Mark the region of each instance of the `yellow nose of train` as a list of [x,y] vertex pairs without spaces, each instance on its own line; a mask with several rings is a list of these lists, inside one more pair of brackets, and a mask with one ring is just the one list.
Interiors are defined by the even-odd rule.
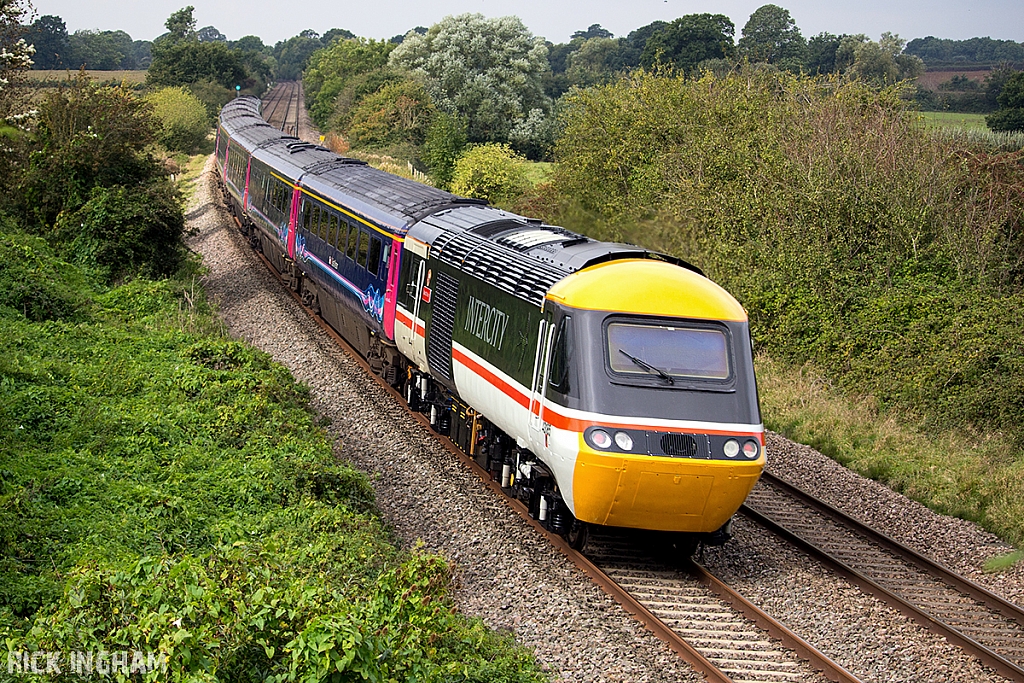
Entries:
[[[637,406],[622,406],[624,415],[590,414],[589,419],[578,423],[578,450],[573,471],[572,496],[575,516],[582,521],[602,525],[709,534],[722,527],[737,510],[756,483],[765,465],[764,437],[754,396],[753,377],[746,334],[747,315],[737,301],[719,286],[697,273],[654,260],[624,260],[601,264],[568,277],[551,290],[547,299],[577,313],[600,312],[608,319],[622,315],[659,321],[674,320],[697,324],[712,323],[731,333],[731,384],[687,390],[665,387],[639,387],[634,394],[639,402],[660,406],[662,412],[637,410]],[[615,445],[620,434],[626,434],[634,452],[624,452]],[[611,438],[599,442],[585,437],[596,427]],[[720,407],[710,415],[703,405],[716,399]],[[675,449],[662,446],[666,443],[686,444]],[[749,383],[738,379],[748,374]]]

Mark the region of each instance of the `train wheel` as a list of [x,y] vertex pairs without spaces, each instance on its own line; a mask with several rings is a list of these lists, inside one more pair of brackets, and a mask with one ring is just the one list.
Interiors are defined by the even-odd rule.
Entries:
[[574,518],[565,536],[566,542],[574,549],[578,551],[583,551],[589,537],[589,525]]

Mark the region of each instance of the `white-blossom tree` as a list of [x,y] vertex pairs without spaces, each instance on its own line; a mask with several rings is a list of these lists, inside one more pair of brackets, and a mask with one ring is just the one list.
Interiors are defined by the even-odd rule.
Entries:
[[543,91],[542,76],[548,69],[547,48],[543,39],[532,35],[519,18],[511,16],[489,19],[479,13],[445,17],[423,35],[411,31],[390,55],[390,65],[422,76],[428,92],[437,106],[444,111],[463,118],[467,123],[467,137],[470,142],[513,142],[516,148],[538,146],[549,133],[542,123],[549,116],[551,103]]
[[6,89],[16,75],[28,69],[32,64],[33,47],[27,44],[23,37],[25,29],[21,21],[28,11],[27,4],[21,0],[0,0],[0,92]]

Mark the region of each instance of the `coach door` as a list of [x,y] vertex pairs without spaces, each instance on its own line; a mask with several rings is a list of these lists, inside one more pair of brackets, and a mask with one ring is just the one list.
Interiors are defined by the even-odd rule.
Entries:
[[427,365],[424,332],[425,325],[421,320],[421,310],[423,302],[426,268],[426,261],[421,258],[416,258],[418,264],[414,269],[415,274],[413,280],[407,285],[411,290],[412,298],[411,323],[406,339],[410,353],[410,359],[421,368],[426,369]]
[[544,389],[550,369],[551,347],[554,335],[554,327],[551,323],[551,313],[547,312],[539,324],[538,337],[529,405],[529,431],[532,449],[535,454],[543,454],[547,447],[548,424],[545,420],[545,410]]

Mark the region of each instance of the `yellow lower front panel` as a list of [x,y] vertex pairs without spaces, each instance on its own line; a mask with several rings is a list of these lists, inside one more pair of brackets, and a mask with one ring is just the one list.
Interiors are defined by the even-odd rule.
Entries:
[[686,532],[712,532],[721,527],[739,508],[760,476],[764,465],[763,457],[753,462],[737,462],[629,455],[597,452],[582,443],[574,471],[573,494],[576,517],[583,521],[602,525]]

